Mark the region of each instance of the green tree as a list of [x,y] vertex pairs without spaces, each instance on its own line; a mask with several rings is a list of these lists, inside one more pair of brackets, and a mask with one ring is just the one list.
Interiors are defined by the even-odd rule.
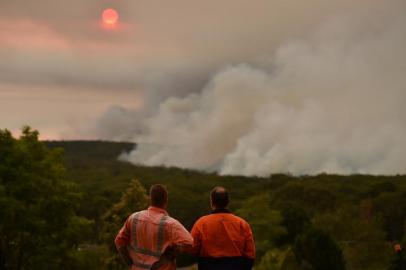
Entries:
[[261,259],[259,263],[255,268],[255,270],[280,270],[286,258],[290,251],[290,249],[284,250],[277,249],[273,249],[268,251],[267,251],[263,257]]
[[302,208],[290,206],[282,210],[281,214],[283,218],[282,225],[286,228],[287,232],[286,236],[281,242],[283,243],[294,244],[296,237],[305,231],[305,229],[309,226],[311,222],[309,217],[305,211]]
[[393,257],[388,268],[388,270],[404,270],[406,267],[406,260],[403,256],[402,253],[398,253],[393,256]]
[[306,185],[301,182],[293,181],[285,185],[275,192],[273,199],[272,204],[278,208],[282,209],[286,207],[286,202],[293,206],[302,208],[303,209],[312,216],[315,212],[327,212],[332,210],[336,207],[337,199],[335,194],[330,190],[324,187],[320,183],[308,184]]
[[296,259],[303,269],[322,270],[341,270],[345,269],[345,265],[341,249],[339,247],[328,233],[316,228],[310,228],[296,239],[294,247],[294,252]]
[[134,212],[144,210],[147,205],[148,200],[145,189],[138,180],[132,180],[130,185],[126,191],[123,194],[119,202],[113,205],[106,213],[103,217],[104,225],[102,235],[102,241],[109,247],[110,254],[106,260],[106,263],[109,269],[126,269],[121,258],[118,254],[115,247],[114,242],[115,237],[128,217]]
[[376,209],[378,213],[381,213],[384,219],[384,223],[383,226],[387,234],[387,239],[391,241],[399,241],[403,238],[405,230],[406,220],[406,192],[386,192],[381,194],[374,200],[374,204]]
[[72,184],[64,179],[64,167],[61,161],[62,151],[57,149],[50,150],[38,140],[38,132],[32,130],[28,127],[24,127],[21,136],[16,140],[8,130],[0,130],[0,265],[0,269],[69,269],[69,263],[73,258],[69,257],[69,252],[77,247],[80,242],[84,240],[91,226],[91,222],[86,219],[79,217],[75,214],[75,203],[79,197]]
[[405,254],[406,240],[406,236],[405,235],[402,243],[396,242],[395,243],[400,245],[400,251],[395,249],[395,245],[392,246],[391,259],[389,265],[388,270],[402,270],[406,269],[406,258]]
[[236,213],[249,222],[252,228],[254,236],[256,242],[257,256],[259,258],[274,247],[279,239],[283,238],[286,234],[285,228],[281,225],[282,221],[282,217],[279,211],[270,208],[270,198],[268,194],[261,194],[252,197],[245,203],[243,207],[239,209]]
[[330,234],[334,239],[340,243],[343,249],[343,253],[347,264],[350,269],[364,269],[362,270],[384,269],[388,262],[390,256],[388,246],[385,240],[385,236],[379,216],[374,217],[368,207],[365,207],[365,201],[361,201],[359,208],[352,205],[346,205],[341,207],[334,212],[318,215],[314,218],[313,223],[315,227],[322,229]]

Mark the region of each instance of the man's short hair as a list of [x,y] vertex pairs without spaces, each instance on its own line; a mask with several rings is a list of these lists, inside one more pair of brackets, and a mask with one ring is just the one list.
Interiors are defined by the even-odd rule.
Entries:
[[151,186],[149,193],[151,206],[160,207],[160,208],[164,207],[167,201],[168,197],[168,193],[165,186],[164,186],[160,184],[155,184]]
[[223,187],[217,186],[211,191],[210,197],[213,205],[218,208],[225,208],[227,207],[229,202],[229,198],[227,190]]

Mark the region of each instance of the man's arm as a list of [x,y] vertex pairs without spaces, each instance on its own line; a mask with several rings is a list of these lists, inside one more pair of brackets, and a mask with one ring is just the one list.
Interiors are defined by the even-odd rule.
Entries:
[[193,248],[192,248],[191,252],[194,256],[198,256],[200,252],[201,244],[201,237],[202,239],[201,233],[198,227],[197,222],[196,222],[193,227],[191,231],[191,234],[194,240]]
[[128,251],[129,250],[125,247],[121,247],[119,248],[118,249],[118,253],[119,253],[126,264],[127,266],[131,267],[133,263]]
[[131,221],[129,217],[117,235],[115,239],[115,244],[118,252],[128,266],[131,266],[133,263],[127,248],[127,244],[128,246],[130,242],[131,226]]
[[247,223],[246,222],[244,227],[245,237],[245,243],[244,252],[243,256],[248,259],[246,261],[245,269],[250,270],[252,269],[255,259],[256,254],[255,249],[255,245],[252,231],[250,225]]
[[175,251],[179,253],[190,252],[193,246],[193,239],[191,235],[184,227],[180,222],[176,221],[175,221],[172,226],[171,230],[172,240],[172,244]]

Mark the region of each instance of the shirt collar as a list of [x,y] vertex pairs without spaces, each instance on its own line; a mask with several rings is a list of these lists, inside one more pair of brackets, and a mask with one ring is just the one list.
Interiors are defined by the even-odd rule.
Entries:
[[211,214],[222,213],[231,213],[228,209],[224,208],[218,208],[220,209],[215,209],[211,211]]
[[154,211],[165,214],[166,215],[168,215],[167,211],[164,210],[164,209],[152,206],[150,206],[149,205],[148,210]]

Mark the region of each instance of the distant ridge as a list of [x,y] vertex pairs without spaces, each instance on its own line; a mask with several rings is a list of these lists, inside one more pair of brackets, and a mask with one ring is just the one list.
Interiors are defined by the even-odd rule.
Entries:
[[136,147],[136,143],[126,142],[119,142],[96,140],[74,140],[70,141],[68,140],[66,141],[43,141],[47,146],[51,148],[64,148],[65,158],[73,158],[78,157],[85,158],[115,160],[117,159],[119,155],[125,152],[129,152]]

